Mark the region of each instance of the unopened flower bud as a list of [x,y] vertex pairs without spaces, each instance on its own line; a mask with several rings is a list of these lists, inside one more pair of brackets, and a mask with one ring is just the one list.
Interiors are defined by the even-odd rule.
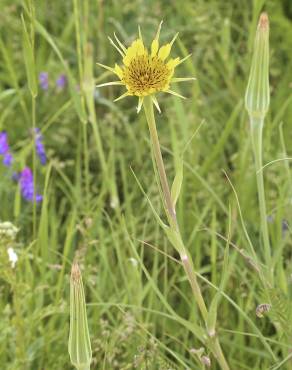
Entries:
[[245,98],[246,109],[251,117],[263,119],[268,109],[270,100],[269,79],[269,21],[266,13],[262,13],[260,17],[256,33],[251,68]]
[[77,370],[90,370],[90,364],[92,359],[92,355],[90,339],[87,320],[85,298],[81,272],[77,263],[75,261],[72,266],[70,284],[70,328],[68,348],[69,353],[72,364],[76,367]]

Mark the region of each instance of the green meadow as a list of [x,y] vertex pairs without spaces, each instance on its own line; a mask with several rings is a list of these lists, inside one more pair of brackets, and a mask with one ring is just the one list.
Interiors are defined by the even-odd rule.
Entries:
[[[52,0],[0,0],[0,369],[8,370],[98,370],[217,370],[292,370],[292,365],[292,58],[292,0],[172,0]],[[167,44],[179,33],[171,48],[170,57],[188,58],[174,69],[175,78],[197,78],[186,82],[172,80],[171,89],[186,99],[160,91],[154,93],[162,113],[155,108],[152,116],[152,101],[147,95],[140,103],[141,112],[137,113],[138,96],[129,96],[113,102],[128,90],[122,85],[97,86],[120,78],[96,63],[114,68],[116,63],[123,68],[123,58],[109,37],[123,50],[114,36],[127,48],[139,37],[138,25],[148,51],[162,19],[159,46]],[[254,125],[259,117],[246,110],[245,98],[255,44],[261,12],[268,13],[269,25],[261,23],[266,47],[269,33],[269,49],[262,59],[264,47],[260,43],[258,56],[254,58],[256,87],[262,73],[269,77],[269,84],[252,95],[250,105],[265,98],[260,94],[267,91],[261,146],[256,144]],[[77,262],[82,274],[91,347],[90,367],[71,363],[72,348],[68,351],[69,323],[76,323],[77,331],[73,335],[78,353],[85,343],[84,305],[71,303],[79,272],[73,262]]]

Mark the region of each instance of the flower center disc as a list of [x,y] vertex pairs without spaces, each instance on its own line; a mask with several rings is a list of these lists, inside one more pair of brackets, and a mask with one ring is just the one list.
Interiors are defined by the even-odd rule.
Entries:
[[169,85],[171,75],[171,71],[162,60],[157,57],[153,57],[146,55],[138,55],[132,59],[129,65],[124,67],[123,74],[123,79],[122,79],[130,93],[137,96],[144,96],[160,91],[166,90]]

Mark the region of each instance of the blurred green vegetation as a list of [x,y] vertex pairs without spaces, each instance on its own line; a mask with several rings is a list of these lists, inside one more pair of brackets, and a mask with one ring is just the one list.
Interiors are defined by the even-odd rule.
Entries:
[[[148,203],[133,176],[133,171],[157,210],[161,209],[158,187],[154,179],[147,125],[144,115],[136,113],[136,99],[132,97],[113,103],[121,91],[116,87],[94,89],[95,84],[111,80],[109,73],[96,66],[97,61],[110,66],[121,60],[106,37],[116,32],[127,46],[137,36],[137,25],[141,26],[145,43],[150,43],[160,21],[164,20],[161,37],[166,42],[178,31],[179,37],[174,47],[174,55],[185,56],[191,51],[192,57],[177,70],[177,76],[195,76],[198,80],[175,88],[189,98],[184,101],[162,94],[158,97],[163,113],[157,116],[158,129],[170,182],[174,175],[179,156],[184,152],[184,182],[177,209],[179,222],[185,242],[194,259],[196,270],[205,278],[199,280],[206,300],[209,304],[220,281],[226,238],[231,240],[227,283],[218,313],[218,328],[221,344],[232,369],[268,369],[284,360],[292,350],[287,310],[291,310],[291,223],[292,179],[288,161],[278,161],[264,169],[270,233],[275,262],[275,292],[271,293],[275,309],[261,319],[255,316],[256,305],[266,303],[259,277],[244,257],[248,247],[234,193],[222,170],[227,173],[237,193],[246,228],[258,254],[262,255],[259,215],[248,122],[243,99],[249,71],[254,34],[260,12],[266,9],[270,18],[270,66],[271,104],[264,131],[264,163],[291,156],[292,138],[291,124],[292,108],[292,4],[290,0],[259,0],[239,2],[234,0],[136,1],[100,0],[34,1],[35,14],[31,11],[32,1],[0,0],[0,131],[7,130],[15,161],[11,170],[0,164],[0,221],[10,221],[20,229],[16,241],[11,242],[19,257],[15,270],[11,268],[5,250],[11,244],[0,240],[0,313],[0,361],[2,369],[37,370],[71,369],[67,350],[69,314],[69,275],[71,260],[78,254],[84,278],[95,369],[204,369],[193,350],[203,346],[178,318],[199,324],[199,316],[190,289],[176,255],[157,224]],[[31,134],[33,105],[24,61],[22,13],[30,37],[34,32],[34,64],[27,66],[30,73],[48,72],[50,89],[44,91],[39,86],[36,100],[36,126],[41,128],[49,160],[44,168],[37,161],[36,182],[45,199],[37,208],[37,231],[33,236],[33,206],[21,199],[19,188],[11,179],[13,173],[33,164]],[[61,73],[67,75],[68,85],[62,90],[56,88],[55,81]],[[276,369],[292,369],[288,361]],[[217,369],[216,360],[211,357],[212,369]]]

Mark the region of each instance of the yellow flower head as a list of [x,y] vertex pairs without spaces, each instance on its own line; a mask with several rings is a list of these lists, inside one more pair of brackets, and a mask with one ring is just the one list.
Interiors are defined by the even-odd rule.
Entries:
[[144,97],[150,95],[159,112],[160,111],[158,103],[156,99],[155,94],[159,92],[164,92],[183,97],[170,89],[171,83],[192,80],[195,78],[173,78],[174,74],[175,68],[189,57],[190,55],[182,59],[178,58],[169,58],[172,46],[178,34],[175,35],[171,42],[164,45],[159,48],[159,36],[162,23],[161,21],[155,37],[151,44],[151,49],[149,52],[144,45],[141,33],[139,28],[139,37],[126,49],[115,35],[116,42],[109,38],[112,45],[116,48],[123,58],[123,66],[116,64],[114,68],[97,63],[102,67],[114,73],[120,80],[98,85],[98,87],[112,85],[124,85],[127,91],[114,101],[119,100],[127,96],[137,96],[139,99],[137,110],[139,112],[142,106]]

